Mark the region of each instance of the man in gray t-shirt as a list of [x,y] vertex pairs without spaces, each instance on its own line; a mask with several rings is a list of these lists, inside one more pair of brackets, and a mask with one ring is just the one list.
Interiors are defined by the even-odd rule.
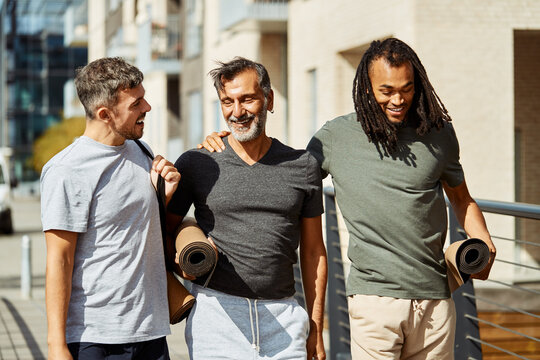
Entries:
[[143,75],[138,69],[119,58],[103,58],[93,62],[78,71],[75,81],[78,94],[87,114],[85,133],[44,165],[41,178],[42,220],[47,246],[46,304],[47,308],[49,359],[105,359],[111,353],[117,354],[119,359],[169,359],[165,336],[170,334],[165,270],[158,204],[154,188],[159,174],[165,179],[166,196],[168,201],[177,187],[180,175],[170,162],[158,155],[152,162],[133,140],[141,138],[143,132],[145,115],[151,108],[144,98]]
[[[210,275],[194,280],[192,291],[196,297],[196,303],[189,316],[186,326],[186,339],[191,359],[247,359],[254,358],[277,359],[325,359],[322,335],[327,266],[321,227],[322,200],[321,179],[318,163],[307,151],[293,149],[266,135],[265,126],[267,111],[273,111],[273,96],[267,71],[262,65],[243,58],[236,58],[211,72],[220,101],[223,114],[232,132],[225,140],[228,146],[223,152],[210,153],[205,150],[194,150],[184,153],[175,164],[182,173],[182,180],[169,206],[168,224],[172,233],[176,229],[192,204],[195,208],[195,217],[203,230],[214,241],[219,253],[217,266]],[[298,247],[306,302],[306,311],[293,299],[294,287],[293,265],[297,262],[296,251]]]

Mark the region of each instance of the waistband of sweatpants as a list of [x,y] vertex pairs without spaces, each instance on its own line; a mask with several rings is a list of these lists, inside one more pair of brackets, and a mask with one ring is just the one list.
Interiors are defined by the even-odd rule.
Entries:
[[203,294],[210,297],[215,297],[224,300],[228,299],[232,302],[237,302],[241,301],[244,302],[248,299],[253,300],[257,300],[258,303],[281,303],[286,304],[291,303],[298,304],[297,300],[293,296],[279,299],[255,299],[239,296],[229,294],[213,289],[206,287],[201,286],[197,284],[192,283],[191,291],[193,295],[199,294]]

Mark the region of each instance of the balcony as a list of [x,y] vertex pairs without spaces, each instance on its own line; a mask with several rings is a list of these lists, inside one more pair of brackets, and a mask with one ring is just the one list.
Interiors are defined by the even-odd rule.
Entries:
[[169,74],[179,74],[181,69],[182,43],[182,37],[180,19],[179,15],[175,14],[169,14],[167,18],[166,24],[162,24],[148,20],[138,25],[138,32],[139,38],[136,46],[137,54],[137,66],[144,72],[156,70],[164,71]]
[[288,9],[288,1],[284,0],[257,0],[253,1],[243,0],[221,0],[220,5],[220,30],[223,31],[229,30],[233,31],[254,30],[264,33],[285,33],[287,29]]

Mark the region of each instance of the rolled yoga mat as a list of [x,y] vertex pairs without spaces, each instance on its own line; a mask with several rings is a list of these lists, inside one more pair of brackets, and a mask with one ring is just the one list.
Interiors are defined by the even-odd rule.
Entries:
[[199,227],[194,219],[188,218],[181,223],[176,239],[176,250],[179,255],[179,266],[186,274],[198,277],[207,273],[213,269],[217,261],[217,252],[203,232]]
[[472,238],[455,242],[449,246],[445,253],[445,259],[447,266],[447,270],[448,280],[451,292],[453,292],[467,281],[470,277],[470,275],[475,274],[483,270],[488,263],[490,256],[489,248],[485,242],[476,238]]

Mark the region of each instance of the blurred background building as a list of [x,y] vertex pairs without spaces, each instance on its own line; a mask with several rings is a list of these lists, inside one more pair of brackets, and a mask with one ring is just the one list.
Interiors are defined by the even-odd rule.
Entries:
[[65,1],[35,0],[4,0],[1,6],[2,42],[2,95],[1,132],[0,140],[3,147],[10,147],[12,151],[11,166],[15,177],[22,183],[35,181],[39,176],[31,165],[34,141],[49,127],[62,119],[64,111],[64,86],[68,80],[74,78],[74,68],[86,64],[87,58],[86,44],[71,47],[64,44],[64,16],[68,7],[79,4],[81,0]]

